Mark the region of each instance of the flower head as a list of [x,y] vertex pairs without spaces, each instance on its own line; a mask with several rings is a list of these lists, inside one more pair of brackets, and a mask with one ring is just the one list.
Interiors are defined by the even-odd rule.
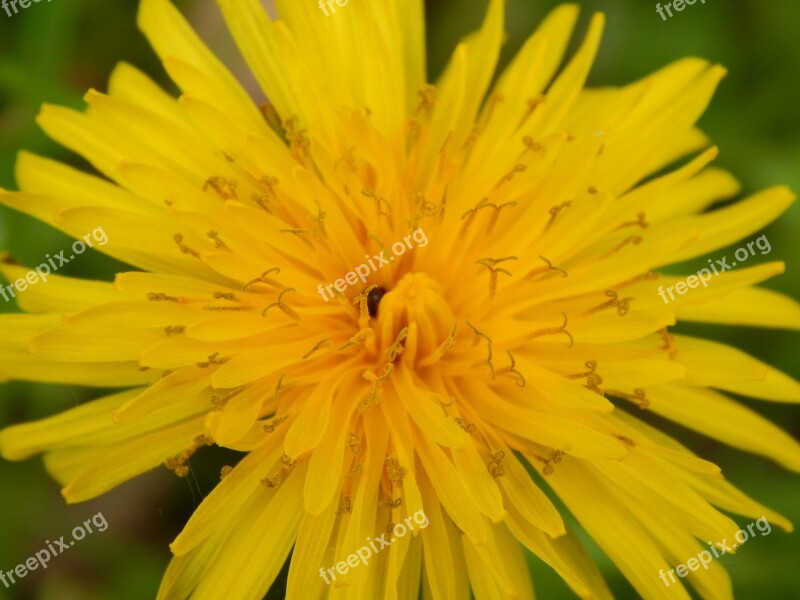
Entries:
[[[0,376],[118,388],[122,391],[41,421],[9,427],[0,434],[2,456],[17,460],[41,452],[69,503],[90,499],[162,463],[180,476],[201,447],[212,444],[243,452],[171,546],[174,555],[159,598],[261,598],[291,553],[287,598],[315,598],[344,587],[347,598],[416,598],[421,578],[433,598],[533,597],[522,547],[544,559],[582,598],[610,598],[605,582],[543,488],[550,487],[644,597],[665,597],[658,571],[696,555],[708,540],[732,539],[738,527],[724,510],[791,528],[787,520],[745,496],[720,477],[720,470],[637,417],[643,409],[800,471],[800,447],[786,433],[724,395],[724,391],[772,401],[798,401],[798,383],[732,347],[668,331],[679,320],[798,328],[796,303],[752,286],[784,270],[781,262],[739,267],[684,295],[678,278],[658,274],[664,265],[700,256],[760,230],[788,207],[794,194],[779,186],[722,209],[706,210],[739,190],[730,175],[707,167],[717,152],[694,126],[725,70],[687,58],[625,88],[583,89],[601,37],[603,17],[595,16],[579,49],[559,71],[578,10],[570,4],[554,10],[492,86],[503,34],[503,1],[492,0],[481,30],[456,47],[449,67],[434,86],[426,77],[422,0],[352,2],[327,17],[311,2],[278,1],[283,20],[271,20],[255,0],[218,0],[228,25],[263,90],[264,103],[255,104],[167,0],[142,0],[139,23],[182,95],[175,100],[132,66],[119,65],[105,94],[90,90],[84,113],[46,105],[38,120],[49,135],[87,159],[103,176],[90,175],[24,152],[16,168],[21,192],[3,193],[1,201],[76,236],[101,225],[109,240],[102,250],[140,270],[119,274],[113,284],[59,277],[19,295],[24,314],[2,316]],[[702,597],[731,598],[728,576],[716,563],[688,579]],[[339,566],[369,540],[384,540],[358,565]],[[25,270],[3,264],[3,275],[14,280]],[[669,304],[659,294],[669,286],[679,291]]]

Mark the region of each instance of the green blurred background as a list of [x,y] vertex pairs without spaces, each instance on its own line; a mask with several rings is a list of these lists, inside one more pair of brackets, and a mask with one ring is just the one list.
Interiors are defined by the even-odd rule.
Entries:
[[[800,42],[795,30],[800,20],[800,4],[795,0],[710,0],[690,6],[665,22],[655,13],[655,1],[598,0],[579,2],[583,10],[582,31],[591,12],[603,11],[608,19],[604,42],[589,83],[596,85],[617,85],[633,81],[680,57],[694,54],[724,65],[730,69],[701,125],[721,151],[717,165],[731,170],[743,184],[743,195],[780,182],[800,191],[800,82]],[[218,479],[219,467],[234,460],[229,454],[205,448],[191,461],[192,475],[182,480],[161,468],[89,503],[65,506],[56,484],[45,475],[40,459],[12,464],[0,461],[0,569],[7,570],[99,511],[108,519],[109,530],[91,535],[51,563],[47,571],[36,571],[7,591],[0,583],[0,599],[68,600],[153,598],[170,556],[167,545]],[[84,164],[45,138],[33,120],[42,101],[80,107],[82,94],[91,87],[103,90],[111,69],[119,59],[138,65],[173,90],[135,24],[136,0],[58,0],[34,5],[10,18],[0,11],[0,187],[14,189],[13,166],[17,150],[24,148],[77,165]],[[800,537],[777,531],[749,542],[738,554],[721,558],[733,580],[737,600],[800,599]],[[728,480],[800,524],[800,483],[797,477],[769,463],[651,418],[709,460],[722,466]],[[0,426],[49,415],[99,395],[97,390],[16,382],[0,387]],[[479,25],[486,0],[429,0],[428,5],[429,74],[439,74],[456,40]],[[0,207],[0,251],[9,250],[20,263],[31,265],[69,246],[70,240],[49,227]],[[678,330],[729,342],[795,376],[800,374],[792,333],[779,331],[682,326]],[[800,232],[800,206],[795,206],[777,223],[765,230],[773,251],[761,260],[785,260],[788,273],[765,284],[797,298],[800,278],[797,255]],[[212,0],[187,0],[176,2],[220,56],[246,81],[250,81]],[[556,1],[508,0],[508,40],[502,56],[504,65]],[[126,267],[91,251],[61,270],[62,274],[108,280]],[[568,588],[537,559],[530,559],[538,597],[546,599],[573,598]],[[800,411],[793,407],[745,401],[799,437]],[[586,541],[618,598],[636,598],[636,594],[591,541]],[[280,579],[268,597],[283,598]],[[0,312],[15,310],[13,305],[0,301]],[[731,253],[738,245],[715,253],[716,257]]]

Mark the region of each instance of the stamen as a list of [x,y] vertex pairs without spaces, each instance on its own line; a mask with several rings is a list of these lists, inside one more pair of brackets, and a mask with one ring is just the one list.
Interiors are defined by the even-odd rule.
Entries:
[[618,293],[614,290],[610,289],[605,291],[605,295],[612,299],[583,313],[585,315],[592,314],[612,306],[616,307],[619,315],[623,316],[627,314],[630,308],[630,301],[634,300],[633,296],[621,299],[618,299]]
[[475,143],[481,130],[478,124],[476,122],[472,127],[469,134],[464,143],[462,147],[462,152],[468,148]]
[[476,426],[472,423],[466,424],[459,416],[453,420],[467,433],[470,434],[474,434],[477,430]]
[[536,331],[529,335],[530,340],[542,336],[560,334],[562,333],[568,337],[570,341],[569,347],[574,346],[574,340],[571,334],[566,329],[568,318],[565,312],[561,312],[564,321],[560,328],[548,328]]
[[263,187],[265,187],[270,197],[274,198],[276,195],[274,188],[276,186],[279,184],[279,179],[274,177],[268,176],[264,176],[259,180]]
[[221,176],[212,176],[205,181],[202,187],[202,191],[206,192],[210,187],[224,200],[237,199],[237,194],[236,189],[238,185],[238,181],[231,179],[227,179]]
[[165,294],[161,293],[148,293],[148,300],[152,302],[159,301],[168,301],[180,303],[180,299],[176,297],[169,296]]
[[466,211],[461,217],[464,222],[461,227],[466,230],[475,218],[475,216],[479,210],[490,207],[495,209],[495,213],[490,220],[487,230],[487,235],[491,234],[499,218],[499,214],[503,208],[516,206],[517,202],[508,202],[498,205],[489,202],[487,198],[483,198],[475,207]]
[[391,508],[399,508],[403,503],[402,499],[403,498],[399,497],[393,500],[385,500],[379,501],[378,507]]
[[449,351],[454,347],[455,341],[455,335],[457,328],[457,324],[454,324],[450,335],[443,343],[439,345],[435,351],[419,362],[419,366],[429,366],[437,362]]
[[186,463],[201,446],[209,446],[214,442],[211,438],[204,435],[199,435],[189,447],[177,456],[171,457],[164,461],[164,466],[175,473],[178,477],[186,477],[189,473],[189,467],[186,466]]
[[327,234],[324,223],[324,220],[327,215],[322,209],[321,203],[317,199],[313,199],[318,208],[318,213],[316,217],[312,217],[312,221],[314,225],[313,235],[320,235],[323,237],[327,237]]
[[182,234],[178,233],[173,236],[174,240],[180,249],[183,254],[189,254],[199,259],[200,257],[199,253],[191,248],[187,246],[182,242],[184,238]]
[[656,272],[646,272],[616,285],[617,288],[624,288],[635,283],[642,281],[651,281],[659,279],[662,276]]
[[422,132],[422,125],[418,118],[412,116],[408,119],[407,123],[408,127],[408,136],[410,141],[416,141],[420,136]]
[[438,396],[439,395],[436,395],[436,399],[442,408],[445,417],[449,416],[447,412],[446,407],[452,406],[455,402],[456,400],[454,396],[450,396],[449,398],[449,402],[445,403],[440,400]]
[[596,360],[590,360],[585,362],[585,366],[590,370],[584,373],[565,375],[569,379],[579,379],[586,376],[586,384],[584,387],[604,396],[604,392],[598,386],[604,382],[601,376],[595,372],[598,364]]
[[273,395],[273,403],[277,404],[279,397],[279,393],[285,389],[283,386],[283,380],[287,373],[285,372],[279,376]]
[[280,268],[274,267],[261,274],[261,276],[248,282],[243,286],[242,291],[247,291],[247,288],[257,283],[263,283],[275,286],[280,288],[280,284],[273,280],[265,278],[274,271],[278,275],[280,272]]
[[214,410],[222,410],[232,398],[238,395],[243,392],[246,388],[246,386],[243,386],[226,395],[228,396],[221,397],[217,395],[211,395],[211,403],[215,406]]
[[285,466],[281,467],[274,478],[266,478],[261,480],[262,485],[271,488],[276,488],[284,481],[297,463],[297,461],[292,460],[284,453],[281,458],[281,463]]
[[641,236],[636,235],[634,236],[630,236],[628,237],[606,253],[601,256],[600,259],[604,259],[612,255],[617,252],[628,244],[638,245],[645,239]]
[[633,395],[626,393],[609,389],[605,389],[605,393],[635,402],[638,404],[640,409],[645,409],[649,407],[650,403],[646,396],[646,392],[640,388],[633,389]]
[[291,470],[285,467],[281,467],[277,474],[272,478],[265,478],[261,480],[262,485],[269,488],[276,488],[283,482],[290,472]]
[[529,134],[523,137],[522,141],[527,150],[537,153],[543,150],[543,146],[539,143],[535,141]]
[[371,382],[372,386],[371,390],[366,399],[359,402],[358,409],[359,414],[362,414],[376,405],[379,401],[378,397],[380,384],[390,376],[394,368],[394,364],[390,362],[385,365],[383,375],[379,376],[376,375],[370,371],[365,371],[362,376],[366,380]]
[[563,452],[559,450],[553,450],[551,453],[549,458],[544,458],[538,455],[534,454],[533,458],[541,462],[545,465],[541,473],[546,476],[551,475],[554,471],[553,464],[560,463],[563,455]]
[[346,442],[352,453],[356,455],[360,454],[361,450],[361,437],[354,433],[348,433],[347,435]]
[[640,212],[637,216],[637,220],[623,223],[618,226],[614,231],[627,227],[634,226],[638,226],[644,229],[648,228],[649,224],[646,220],[646,216],[644,212]]
[[323,346],[332,342],[329,338],[325,338],[316,344],[311,350],[301,357],[304,360],[308,358]]
[[350,340],[338,348],[338,350],[343,350],[347,348],[365,341],[370,338],[374,338],[374,330],[371,328],[366,328],[361,330],[355,335],[350,338]]
[[[355,297],[353,301],[353,305],[358,305],[360,310],[359,323],[361,330],[367,329],[367,325],[370,321],[369,306],[369,295],[371,291],[380,287],[376,284],[370,284],[366,289]],[[343,349],[349,345],[349,343],[339,349]],[[359,332],[351,341],[361,333]]]
[[517,129],[521,128],[531,115],[537,107],[545,103],[545,97],[541,95],[531,98],[527,101],[527,106],[519,123]]
[[351,496],[347,495],[342,497],[342,505],[336,512],[337,515],[342,514],[347,514],[351,513],[352,509],[351,500]]
[[350,472],[344,475],[344,479],[350,479],[354,477],[363,473],[364,465],[363,463],[358,463],[353,466]]
[[356,173],[357,171],[356,163],[353,154],[356,149],[356,146],[352,146],[345,154],[334,163],[334,171],[338,168],[339,164],[343,161],[346,163],[351,173]]
[[371,233],[368,232],[367,235],[379,246],[383,253],[384,253],[388,256],[391,256],[389,252],[384,246],[380,240],[376,236]]
[[271,201],[270,195],[262,194],[258,194],[254,193],[249,196],[256,204],[266,212],[273,215],[273,210],[269,205]]
[[394,361],[398,354],[402,353],[403,349],[401,346],[402,341],[407,337],[408,333],[408,327],[405,327],[399,332],[397,337],[390,347],[386,351],[388,360],[391,362]]
[[418,117],[425,108],[431,109],[435,106],[437,93],[436,89],[433,85],[427,84],[418,93],[421,99],[421,101],[412,114],[412,117]]
[[491,373],[491,380],[494,381],[496,376],[495,368],[492,362],[493,354],[493,348],[492,350],[493,343],[490,337],[483,333],[478,330],[468,321],[466,321],[467,325],[472,329],[476,336],[475,341],[473,345],[477,345],[480,341],[481,337],[487,340],[488,348],[488,356],[486,361],[490,369]]
[[288,419],[288,416],[282,415],[283,416],[277,417],[270,422],[263,425],[264,432],[270,433],[274,432],[277,427]]
[[395,457],[390,456],[385,459],[385,465],[388,478],[392,483],[398,487],[402,487],[402,481],[406,474],[407,473],[405,469],[399,466],[399,462]]
[[267,123],[274,132],[286,142],[285,131],[280,117],[273,104],[267,102],[263,102],[259,105],[262,115]]
[[510,373],[516,376],[518,380],[517,382],[517,386],[523,388],[526,386],[526,381],[522,373],[518,371],[515,367],[515,360],[513,355],[510,350],[506,350],[510,360],[510,366],[502,369],[497,373],[500,374]]
[[668,332],[666,327],[658,331],[662,338],[665,344],[662,348],[663,349],[669,350],[669,357],[672,361],[676,358],[678,351],[674,343],[674,338]]
[[165,334],[168,336],[184,333],[185,330],[185,326],[167,326],[164,330]]
[[299,129],[299,118],[296,116],[292,116],[286,120],[284,125],[287,139],[295,157],[305,164],[309,156],[310,142],[305,129]]
[[598,365],[597,361],[593,360],[585,361],[585,366],[589,369],[586,373],[571,374],[565,376],[569,379],[577,379],[588,376],[594,373]]
[[438,153],[441,155],[444,154],[445,151],[448,145],[452,139],[454,134],[454,130],[450,130],[447,135]]
[[438,213],[439,209],[436,205],[428,201],[425,196],[421,193],[416,193],[412,196],[412,200],[415,205],[420,205],[422,212],[425,216],[434,216]]
[[[376,202],[376,207],[378,216],[389,216],[391,213],[391,204],[384,197],[376,195],[375,191],[370,188],[366,188],[362,190],[362,195],[372,199]],[[381,209],[384,208],[385,212]]]
[[475,123],[472,128],[470,133],[461,150],[465,150],[476,141],[480,133],[485,130],[494,115],[496,106],[506,98],[500,93],[494,93],[488,100],[486,110],[486,115],[481,124]]
[[221,480],[225,478],[227,476],[233,471],[233,467],[228,465],[221,467],[220,476]]
[[603,383],[603,378],[598,374],[592,374],[587,376],[586,383],[585,387],[590,390],[600,395],[605,397],[605,393],[603,391],[599,386]]
[[500,186],[506,182],[510,182],[514,178],[517,173],[523,172],[527,169],[527,165],[523,164],[517,164],[505,175],[495,184],[495,188]]
[[315,248],[314,247],[313,243],[307,238],[313,233],[307,229],[299,228],[291,228],[287,229],[281,229],[280,232],[283,233],[289,233],[294,235],[301,239],[305,244],[311,248]]
[[454,324],[452,328],[451,333],[442,345],[439,347],[443,349],[442,355],[446,351],[450,350],[454,347],[455,341],[455,336],[457,328],[457,324]]
[[285,468],[281,468],[274,478],[265,478],[261,480],[261,484],[269,488],[275,488],[279,486],[288,474],[289,470]]
[[545,226],[544,231],[547,231],[553,224],[555,220],[560,213],[563,209],[571,206],[571,202],[567,201],[559,205],[551,207],[548,211],[550,215],[548,222]]
[[504,451],[500,450],[494,454],[492,458],[489,462],[487,466],[490,473],[493,478],[498,478],[505,475],[505,471],[504,467],[502,463],[505,455]]
[[189,473],[189,468],[185,463],[190,459],[200,446],[193,443],[178,456],[167,458],[164,463],[167,468],[175,473],[179,477],[185,477]]
[[216,248],[224,249],[229,250],[226,244],[220,239],[217,231],[211,230],[207,232],[207,236],[214,241]]
[[288,316],[296,320],[301,320],[299,315],[293,310],[287,306],[283,304],[282,297],[287,293],[292,292],[296,292],[295,288],[287,288],[282,290],[278,296],[277,302],[271,304],[266,307],[262,312],[262,317],[265,317],[270,308],[277,306],[281,310]]
[[197,363],[197,366],[201,368],[206,368],[212,365],[220,365],[225,363],[231,359],[227,358],[218,359],[219,353],[220,352],[216,352],[208,357],[208,362]]
[[507,257],[498,259],[484,258],[474,261],[478,264],[487,268],[490,272],[490,284],[489,286],[490,290],[489,297],[494,298],[497,288],[497,281],[498,273],[503,273],[509,276],[514,276],[508,271],[501,268],[494,268],[494,265],[510,260],[518,260],[518,257],[514,256]]
[[565,278],[569,275],[566,271],[558,267],[553,266],[550,260],[543,256],[539,255],[539,258],[546,263],[546,267],[541,267],[537,269],[532,270],[525,276],[524,281],[528,281],[532,279],[541,274],[546,273],[551,271],[555,271],[559,272]]

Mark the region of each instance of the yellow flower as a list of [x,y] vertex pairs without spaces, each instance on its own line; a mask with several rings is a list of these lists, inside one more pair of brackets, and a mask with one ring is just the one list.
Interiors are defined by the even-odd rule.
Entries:
[[[742,352],[718,343],[667,332],[679,320],[798,329],[800,308],[788,298],[752,286],[784,270],[783,262],[740,266],[681,293],[683,278],[659,276],[658,268],[687,259],[715,257],[714,250],[759,231],[791,205],[793,193],[779,186],[710,213],[705,209],[739,191],[731,175],[707,166],[717,152],[694,126],[725,70],[698,59],[683,59],[628,87],[583,89],[601,37],[603,16],[594,16],[580,49],[558,72],[578,10],[567,4],[551,13],[491,88],[503,36],[503,1],[492,0],[482,29],[456,47],[451,63],[435,87],[426,81],[422,0],[354,1],[326,17],[312,1],[278,0],[282,20],[270,20],[256,0],[218,0],[228,25],[270,104],[258,106],[166,0],[143,0],[138,22],[183,94],[177,101],[129,64],[116,68],[107,94],[89,91],[85,113],[46,105],[38,120],[49,136],[86,158],[105,179],[23,152],[17,166],[20,192],[3,193],[2,202],[78,237],[101,226],[109,239],[102,251],[141,270],[119,274],[113,284],[57,276],[17,294],[25,314],[0,316],[0,377],[121,388],[117,393],[38,422],[9,427],[0,434],[0,451],[10,461],[41,453],[68,502],[84,502],[162,463],[182,476],[199,447],[214,444],[243,452],[177,537],[159,598],[258,599],[267,591],[291,552],[287,598],[417,598],[420,582],[433,598],[534,598],[523,547],[545,560],[583,599],[612,597],[584,548],[542,489],[549,486],[644,598],[689,598],[680,580],[667,588],[658,573],[699,554],[709,542],[733,539],[738,526],[718,509],[792,529],[786,519],[750,499],[722,478],[719,469],[638,418],[643,408],[726,443],[800,470],[800,447],[790,436],[722,392],[786,403],[800,399],[798,383]],[[703,598],[732,598],[730,582],[718,560],[686,579]],[[26,269],[5,264],[1,270],[9,281],[24,276]],[[372,541],[370,560],[348,559]],[[679,293],[668,303],[658,291],[672,286]],[[680,167],[664,168],[696,152]]]

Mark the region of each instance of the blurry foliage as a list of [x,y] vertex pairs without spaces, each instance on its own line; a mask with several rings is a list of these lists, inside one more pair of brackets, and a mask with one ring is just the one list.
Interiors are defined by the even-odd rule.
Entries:
[[[730,70],[700,124],[721,151],[716,164],[731,171],[741,180],[743,195],[783,182],[800,191],[800,112],[800,44],[794,31],[800,20],[800,3],[790,0],[697,3],[665,22],[655,13],[655,1],[589,0],[582,2],[582,32],[592,11],[606,12],[606,34],[589,84],[602,86],[627,84],[681,57],[694,55],[725,65]],[[46,572],[36,571],[7,591],[0,585],[0,599],[139,599],[153,597],[170,556],[167,546],[205,494],[213,488],[221,465],[235,463],[236,453],[203,449],[196,455],[191,476],[182,481],[161,468],[89,503],[67,506],[37,458],[20,464],[0,462],[0,568],[7,570],[100,510],[110,523],[107,531],[93,534],[53,561]],[[32,5],[10,19],[0,10],[0,187],[14,189],[13,163],[20,147],[84,167],[84,162],[47,139],[34,123],[42,101],[80,108],[82,94],[89,88],[104,89],[113,66],[122,59],[138,66],[175,91],[135,25],[136,0],[60,0]],[[774,530],[769,536],[751,541],[736,555],[721,558],[731,575],[738,599],[794,600],[800,596],[800,538]],[[719,445],[655,418],[650,418],[703,456],[721,465],[730,481],[800,524],[800,491],[796,477],[766,461]],[[0,425],[49,415],[99,395],[100,390],[16,382],[0,387]],[[429,73],[439,74],[459,37],[479,26],[486,0],[429,0],[428,5]],[[48,226],[0,207],[0,250],[8,250],[23,264],[39,264],[44,254],[67,248],[71,240]],[[790,332],[694,325],[677,329],[732,343],[797,377],[798,367]],[[781,220],[764,231],[772,244],[772,254],[751,260],[785,260],[788,272],[765,285],[797,297],[800,280],[796,241],[800,236],[799,206],[794,206]],[[210,0],[176,1],[213,47],[247,82],[251,82]],[[507,40],[501,59],[505,65],[548,10],[558,4],[552,0],[508,0]],[[126,267],[91,250],[61,272],[71,275],[108,280]],[[548,599],[573,597],[563,582],[537,559],[530,557],[538,597]],[[636,594],[592,541],[584,537],[618,598],[633,598]],[[788,406],[746,401],[796,435],[800,432],[797,411]],[[268,597],[282,598],[284,571]],[[717,252],[715,259],[731,253],[739,244]],[[676,272],[691,273],[697,264],[680,267]],[[1,302],[0,312],[15,310],[15,306]]]

